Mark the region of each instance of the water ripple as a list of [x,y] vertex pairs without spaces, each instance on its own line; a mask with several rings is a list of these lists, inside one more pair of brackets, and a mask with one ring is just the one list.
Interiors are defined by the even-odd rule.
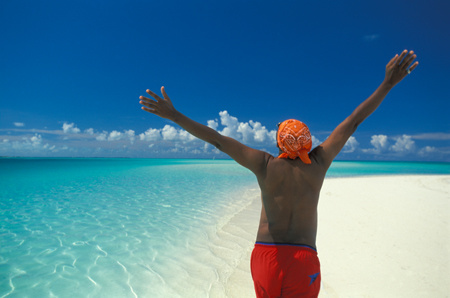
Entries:
[[0,235],[2,243],[0,247],[0,296],[67,297],[68,293],[85,297],[207,297],[212,284],[217,281],[217,266],[222,266],[222,260],[209,248],[210,234],[215,232],[218,217],[232,209],[236,201],[230,194],[230,189],[238,190],[248,185],[250,174],[236,166],[227,164],[223,167],[202,162],[200,165],[194,164],[163,166],[139,166],[135,168],[97,167],[83,164],[91,169],[66,167],[50,171],[43,167],[34,173],[29,169],[13,177],[7,191],[8,197],[0,197]]

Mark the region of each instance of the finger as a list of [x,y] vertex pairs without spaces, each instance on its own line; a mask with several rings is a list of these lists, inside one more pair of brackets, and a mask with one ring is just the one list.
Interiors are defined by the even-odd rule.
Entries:
[[161,101],[162,100],[161,97],[160,97],[156,94],[150,90],[148,88],[146,91],[147,93],[158,101]]
[[145,107],[142,107],[141,109],[148,112],[155,114],[156,114],[156,111],[153,110]]
[[400,65],[403,59],[406,55],[408,52],[407,50],[404,50],[397,59],[397,64]]
[[139,99],[146,102],[157,103],[157,102],[152,99],[142,96],[140,96]]
[[165,100],[169,101],[170,103],[171,101],[166,92],[165,93],[165,89],[163,85],[161,88],[161,92]]
[[398,56],[398,54],[397,54],[388,62],[387,67],[389,67],[394,64]]
[[403,61],[399,64],[400,68],[405,69],[411,64],[414,59],[414,53],[415,52],[411,51],[404,57]]
[[407,58],[409,59],[405,58],[405,68],[406,68],[410,67],[414,60],[417,56],[414,54],[413,54],[409,57]]
[[158,108],[157,107],[156,103],[147,102],[143,101],[140,101],[139,103],[144,106],[154,109]]
[[417,61],[409,68],[410,72],[411,72],[418,66],[419,62]]

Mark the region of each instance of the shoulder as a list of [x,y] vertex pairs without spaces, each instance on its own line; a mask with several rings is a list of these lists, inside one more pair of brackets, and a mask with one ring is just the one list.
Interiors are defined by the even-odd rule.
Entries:
[[234,158],[238,163],[252,171],[258,179],[263,178],[266,176],[269,164],[274,158],[272,155],[264,151],[251,148],[248,147],[248,149],[245,155],[246,155],[244,159],[238,158]]
[[313,149],[309,154],[309,156],[311,160],[313,165],[314,165],[318,168],[326,172],[331,164],[331,163],[327,157],[327,153],[325,149],[324,148],[323,144],[321,144]]

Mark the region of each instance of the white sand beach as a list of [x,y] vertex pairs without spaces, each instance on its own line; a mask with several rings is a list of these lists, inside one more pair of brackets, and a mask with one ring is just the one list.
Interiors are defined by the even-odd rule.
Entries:
[[[319,297],[450,297],[450,176],[412,175],[410,176],[385,176],[326,179],[322,188],[319,206],[319,227],[317,241],[317,246],[321,263],[322,285]],[[254,297],[253,286],[249,266],[261,205],[257,189],[252,192],[252,199],[248,206],[236,214],[224,225],[219,228],[212,245],[216,247],[216,252],[230,266],[218,272],[221,277],[222,288],[228,297]],[[213,288],[210,295],[215,298]]]

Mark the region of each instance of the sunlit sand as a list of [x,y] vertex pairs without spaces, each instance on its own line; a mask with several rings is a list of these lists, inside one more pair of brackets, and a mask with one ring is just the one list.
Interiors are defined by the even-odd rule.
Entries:
[[[327,179],[322,189],[319,205],[319,225],[317,246],[321,262],[322,284],[320,297],[444,297],[450,293],[450,285],[447,280],[450,275],[450,176],[413,176],[387,176]],[[215,249],[229,264],[223,272],[219,271],[224,287],[220,287],[228,297],[254,297],[253,286],[250,270],[250,257],[256,233],[261,203],[258,194],[258,190],[254,189],[253,198],[247,207],[239,212],[217,231],[217,239],[213,239],[211,246],[222,246],[222,250]]]

